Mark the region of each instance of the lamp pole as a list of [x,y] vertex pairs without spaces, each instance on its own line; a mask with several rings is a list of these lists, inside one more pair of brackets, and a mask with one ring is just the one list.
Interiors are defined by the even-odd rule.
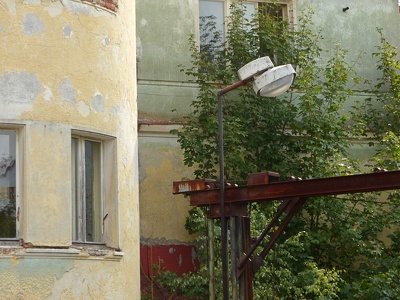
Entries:
[[296,73],[291,65],[287,65],[275,67],[267,56],[255,60],[245,65],[238,71],[239,77],[241,80],[233,84],[222,89],[218,93],[218,142],[219,158],[220,180],[220,191],[219,195],[220,205],[221,235],[221,244],[222,248],[221,252],[222,266],[223,300],[229,300],[228,259],[228,246],[227,223],[225,211],[225,183],[223,135],[223,95],[235,89],[254,81],[253,87],[257,95],[265,97],[275,97],[280,95],[285,92],[291,85],[294,79]]
[[225,214],[225,199],[224,201],[225,193],[224,154],[223,139],[223,100],[222,96],[227,93],[237,88],[245,85],[250,82],[254,81],[254,77],[252,77],[242,80],[222,89],[218,93],[218,140],[219,158],[220,180],[220,208],[221,230],[222,249],[221,253],[222,265],[223,300],[229,300],[229,292],[228,269],[228,245],[227,224]]

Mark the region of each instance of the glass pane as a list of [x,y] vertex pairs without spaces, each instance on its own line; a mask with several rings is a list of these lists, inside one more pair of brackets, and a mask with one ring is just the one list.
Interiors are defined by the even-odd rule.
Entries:
[[82,225],[82,220],[80,198],[78,193],[80,192],[79,185],[80,180],[79,179],[79,140],[76,138],[72,138],[71,143],[71,177],[72,185],[71,183],[72,206],[72,239],[75,241],[82,241],[81,235]]
[[[243,2],[242,5],[244,13],[244,17],[243,24],[245,24],[252,21],[257,11],[257,3],[247,3]],[[251,26],[249,24],[248,28],[245,29],[250,30],[251,30]]]
[[102,238],[102,231],[101,233],[102,226],[101,222],[102,220],[101,191],[101,143],[92,141],[85,141],[85,191],[86,231],[86,241],[93,242],[101,242]]
[[199,0],[199,22],[200,44],[200,49],[214,46],[217,47],[221,47],[220,42],[224,40],[224,1],[219,1]]
[[16,238],[16,131],[10,130],[0,130],[0,238]]
[[278,21],[283,21],[285,20],[284,15],[284,11],[286,7],[286,5],[278,3],[262,3],[264,4],[260,5],[260,11],[264,13],[266,15]]
[[248,21],[252,20],[252,19],[256,12],[257,7],[257,3],[248,3],[244,2],[242,4],[244,8],[245,13],[244,14],[244,18],[248,20]]

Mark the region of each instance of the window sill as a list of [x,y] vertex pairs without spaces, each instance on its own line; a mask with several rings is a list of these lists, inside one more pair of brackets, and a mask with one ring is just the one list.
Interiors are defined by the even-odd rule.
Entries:
[[98,248],[99,247],[93,248],[89,247],[81,248],[70,247],[70,248],[25,248],[21,246],[0,246],[0,258],[5,257],[28,258],[58,258],[80,260],[97,260],[118,261],[122,259],[124,255],[124,252],[109,248],[104,247]]
[[21,241],[18,239],[1,239],[0,242],[0,247],[16,247],[21,246]]

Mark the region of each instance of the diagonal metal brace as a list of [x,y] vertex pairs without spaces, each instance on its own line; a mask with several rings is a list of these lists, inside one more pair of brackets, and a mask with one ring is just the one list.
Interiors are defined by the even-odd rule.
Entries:
[[240,276],[243,270],[244,265],[250,260],[253,254],[256,249],[260,244],[271,229],[278,221],[280,217],[289,207],[291,203],[290,199],[283,201],[277,213],[276,213],[271,221],[254,243],[251,246],[251,247],[248,252],[243,254],[238,263],[238,272],[239,270],[238,276]]
[[[263,261],[270,250],[274,245],[285,229],[292,218],[302,209],[308,198],[293,198],[285,200],[281,205],[280,208],[274,217],[255,242],[247,253],[243,255],[238,264],[238,276],[240,276],[244,270],[245,265],[251,262],[252,268],[252,276],[259,270],[263,263]],[[267,244],[263,250],[260,254],[253,257],[252,256],[254,252],[269,232],[276,224],[279,220],[280,216],[286,211],[288,211],[284,219],[279,226],[277,230],[273,232]]]
[[278,228],[271,236],[267,244],[261,253],[253,259],[252,268],[252,272],[253,276],[259,270],[262,265],[264,260],[268,253],[281,235],[291,220],[296,214],[300,212],[306,202],[308,198],[297,198],[299,199],[290,200],[294,202],[290,210]]

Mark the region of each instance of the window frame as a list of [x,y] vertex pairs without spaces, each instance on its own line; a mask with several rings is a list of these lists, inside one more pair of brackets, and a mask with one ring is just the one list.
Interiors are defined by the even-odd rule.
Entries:
[[0,131],[14,131],[15,133],[15,186],[15,218],[16,228],[15,237],[5,238],[0,238],[0,246],[5,246],[12,245],[10,246],[19,245],[20,240],[22,236],[23,212],[23,199],[22,195],[23,187],[23,175],[24,157],[23,153],[24,145],[24,126],[16,124],[0,124]]
[[[71,150],[72,164],[73,166],[71,175],[73,183],[72,207],[73,226],[73,242],[103,244],[103,236],[97,232],[102,230],[101,217],[104,211],[104,197],[102,177],[103,177],[103,168],[102,164],[103,158],[103,145],[102,141],[85,137],[74,135],[71,140]],[[88,213],[87,209],[88,205],[88,190],[87,175],[89,171],[87,168],[87,143],[97,143],[99,146],[99,155],[91,155],[90,159],[96,160],[95,164],[98,169],[94,172],[93,177],[95,177],[96,192],[96,196],[91,197],[91,204],[96,208],[93,208],[94,213]],[[95,220],[93,220],[93,230],[89,230],[88,226],[88,215]],[[93,231],[95,236],[92,240],[88,239],[88,231]]]
[[[282,4],[286,6],[286,13],[285,13],[290,29],[294,29],[296,22],[296,9],[295,11],[296,4],[296,0],[281,0],[277,1],[265,0],[247,0],[242,2],[243,4],[250,3],[271,3]],[[222,17],[223,19],[223,36],[226,37],[226,33],[228,29],[227,26],[226,19],[230,14],[230,5],[236,1],[234,0],[206,0],[204,1],[217,2],[223,2],[224,6],[223,10],[224,14]],[[203,0],[197,0],[197,16],[195,26],[196,24],[196,38],[200,48],[200,21],[199,23],[200,15],[200,3]]]
[[[73,244],[105,245],[115,249],[119,249],[120,242],[119,237],[119,216],[117,182],[118,184],[116,148],[116,138],[112,136],[84,131],[78,130],[72,130],[71,135],[71,223],[71,236]],[[76,240],[74,237],[75,218],[73,208],[74,210],[73,179],[73,168],[74,158],[72,152],[72,144],[73,138],[78,138],[78,145],[82,156],[82,150],[81,145],[86,141],[100,142],[100,187],[101,201],[100,224],[101,238],[97,241],[86,241],[86,231],[81,231],[81,235]],[[81,178],[78,186],[81,190],[76,193],[80,195],[82,201],[84,193],[82,184],[84,180]],[[78,159],[80,165],[78,169],[82,172],[83,164],[81,155]],[[84,206],[85,202],[79,203]],[[77,177],[82,177],[82,173]],[[84,229],[83,222],[82,221],[82,226]]]

